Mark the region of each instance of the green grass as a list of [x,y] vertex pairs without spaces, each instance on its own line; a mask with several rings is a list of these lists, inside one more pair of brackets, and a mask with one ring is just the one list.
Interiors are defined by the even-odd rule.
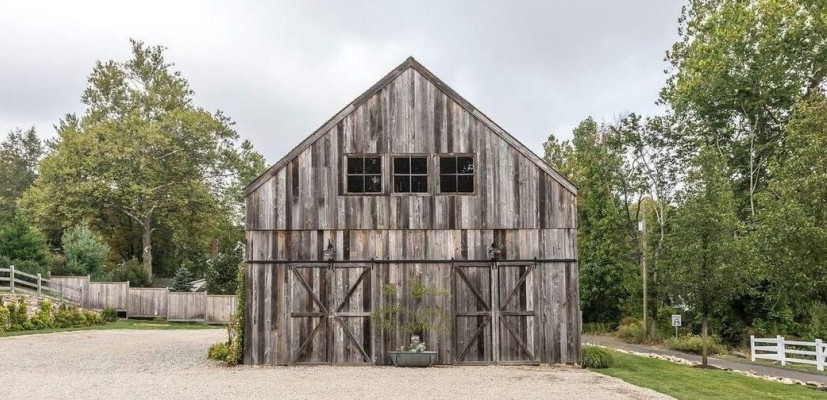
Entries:
[[613,351],[614,365],[606,369],[595,369],[594,372],[616,377],[635,385],[652,389],[679,399],[708,399],[719,398],[732,400],[773,399],[786,399],[784,400],[822,398],[827,399],[827,393],[799,385],[788,385],[744,376],[728,371],[695,368],[666,361],[626,354]]
[[[808,364],[794,363],[788,362],[786,366],[782,366],[780,363],[764,359],[756,359],[755,364],[758,364],[786,370],[806,372],[818,374],[822,374],[824,373],[817,370],[816,366]],[[715,355],[716,358],[733,361],[746,362],[751,362],[749,358],[732,355]]]
[[170,322],[159,320],[137,320],[132,319],[128,320],[119,320],[115,322],[85,327],[71,328],[63,328],[38,330],[5,332],[0,332],[0,337],[5,337],[62,332],[97,330],[125,329],[140,330],[167,330],[190,329],[212,329],[221,328],[221,326],[213,326],[200,323],[174,322]]

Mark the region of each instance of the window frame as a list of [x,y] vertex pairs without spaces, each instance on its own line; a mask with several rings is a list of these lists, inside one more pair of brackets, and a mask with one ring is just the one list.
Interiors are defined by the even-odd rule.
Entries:
[[[342,155],[342,161],[340,175],[340,195],[347,196],[374,196],[387,194],[387,182],[385,168],[387,164],[387,158],[385,154],[375,153],[346,153]],[[348,158],[380,158],[380,170],[379,174],[381,187],[379,192],[349,192],[347,189],[347,180],[348,176],[353,175],[353,176],[378,175],[376,174],[348,174],[347,168]]]
[[[478,162],[478,158],[476,153],[435,153],[435,166],[434,170],[436,174],[435,193],[433,194],[440,196],[473,196],[478,194],[479,190],[479,171],[480,166]],[[470,157],[474,166],[474,173],[472,174],[473,180],[474,190],[470,192],[442,192],[441,189],[441,167],[442,157]],[[455,176],[460,175],[470,175],[468,174],[454,174]]]
[[[390,153],[389,158],[390,171],[389,174],[389,193],[393,196],[419,196],[432,195],[434,186],[433,185],[434,177],[432,176],[434,170],[433,153]],[[400,174],[408,177],[415,176],[425,176],[427,180],[427,190],[424,192],[396,192],[394,187],[395,185],[394,179],[396,174],[394,170],[395,166],[394,163],[396,158],[425,158],[427,169],[427,174],[413,174],[409,173],[405,174]]]

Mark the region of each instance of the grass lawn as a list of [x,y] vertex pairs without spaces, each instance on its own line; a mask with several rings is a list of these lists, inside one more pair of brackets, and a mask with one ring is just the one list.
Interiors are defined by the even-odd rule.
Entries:
[[126,329],[143,330],[160,330],[181,329],[211,329],[224,328],[221,326],[208,325],[200,323],[174,322],[169,322],[161,320],[148,320],[122,319],[115,322],[106,323],[106,324],[75,328],[63,328],[39,330],[4,332],[0,332],[0,337],[6,337],[26,335],[76,331],[97,330]]
[[605,369],[595,369],[591,371],[619,378],[634,385],[652,389],[679,399],[702,399],[723,398],[732,400],[741,399],[747,400],[758,399],[800,399],[827,398],[827,392],[821,392],[811,388],[798,385],[788,385],[744,376],[727,371],[694,368],[689,366],[655,359],[616,352],[612,352],[615,361],[613,367]]

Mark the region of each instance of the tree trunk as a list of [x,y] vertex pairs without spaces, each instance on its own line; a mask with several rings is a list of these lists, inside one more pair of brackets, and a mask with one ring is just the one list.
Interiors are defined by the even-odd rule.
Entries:
[[152,276],[152,250],[151,239],[152,231],[151,222],[148,218],[142,225],[142,261],[143,267],[147,274],[151,278]]
[[702,317],[702,365],[707,367],[708,363],[708,329],[707,316],[705,312]]

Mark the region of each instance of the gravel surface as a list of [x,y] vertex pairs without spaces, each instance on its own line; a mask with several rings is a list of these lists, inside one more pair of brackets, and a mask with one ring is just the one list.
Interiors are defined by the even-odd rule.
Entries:
[[89,331],[0,338],[0,399],[44,398],[67,399],[121,399],[144,398],[207,399],[256,398],[315,399],[450,399],[455,398],[538,399],[561,398],[592,399],[665,399],[670,397],[608,377],[577,368],[557,366],[523,367],[438,367],[426,369],[407,369],[387,367],[224,367],[205,359],[207,346],[226,338],[224,329],[148,331],[128,330]]

